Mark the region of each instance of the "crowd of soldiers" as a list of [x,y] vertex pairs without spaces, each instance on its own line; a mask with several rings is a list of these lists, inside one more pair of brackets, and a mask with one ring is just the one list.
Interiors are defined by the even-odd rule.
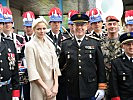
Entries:
[[[110,15],[106,17],[105,25],[107,32],[104,32],[102,29],[103,23],[102,14],[100,10],[96,8],[91,9],[90,11],[86,11],[86,13],[82,14],[75,10],[70,10],[68,13],[68,29],[63,28],[64,32],[61,32],[60,29],[62,21],[62,13],[60,9],[55,7],[49,11],[49,15],[50,19],[49,21],[50,31],[46,35],[48,39],[52,42],[55,47],[55,51],[57,55],[62,76],[59,76],[59,83],[58,92],[56,98],[58,100],[133,100],[133,60],[129,60],[133,58],[133,10],[125,11],[125,23],[127,32],[123,33],[124,34],[119,33],[119,20],[114,16]],[[0,100],[30,100],[30,83],[28,79],[27,65],[26,63],[24,51],[26,42],[30,41],[34,36],[32,28],[32,24],[35,19],[35,15],[32,11],[28,11],[23,13],[23,23],[25,34],[22,36],[13,32],[13,18],[11,10],[7,7],[3,7],[0,4],[0,67]],[[43,98],[39,100],[44,100]],[[52,100],[51,98],[47,100]]]

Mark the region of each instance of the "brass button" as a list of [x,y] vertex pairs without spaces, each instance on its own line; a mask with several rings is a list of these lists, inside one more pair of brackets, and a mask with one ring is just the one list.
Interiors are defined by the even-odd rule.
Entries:
[[79,58],[81,55],[82,54],[78,54]]
[[83,73],[79,72],[79,76],[80,75]]
[[1,71],[3,71],[3,68],[1,68]]
[[80,51],[81,51],[81,49],[77,49]]
[[81,69],[81,66],[78,67]]
[[2,60],[0,60],[0,63],[2,63]]
[[3,77],[0,77],[0,79],[3,79]]

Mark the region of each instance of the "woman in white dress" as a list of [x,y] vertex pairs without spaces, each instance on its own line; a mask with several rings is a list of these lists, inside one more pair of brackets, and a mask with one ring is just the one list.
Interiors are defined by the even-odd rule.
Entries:
[[47,38],[46,33],[47,27],[47,23],[45,19],[41,17],[42,18],[37,18],[37,19],[33,21],[33,23],[32,27],[35,35],[33,39],[27,43],[26,42],[25,51],[26,60],[28,68],[28,74],[31,87],[30,89],[31,91],[31,100],[56,100],[56,96],[58,91],[58,76],[62,75],[59,68],[58,59],[55,52],[55,48],[51,41]]

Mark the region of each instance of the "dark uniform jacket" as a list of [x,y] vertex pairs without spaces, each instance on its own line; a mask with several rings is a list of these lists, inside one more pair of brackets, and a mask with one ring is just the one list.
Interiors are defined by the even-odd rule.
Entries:
[[[12,33],[12,35],[11,40],[12,38],[15,44],[17,54],[17,58],[18,60],[22,60],[22,58],[24,55],[23,54],[25,53],[22,53],[22,48],[25,44],[25,40],[24,37],[15,33]],[[5,37],[5,36],[2,32],[2,36]],[[16,42],[15,40],[16,38]]]
[[119,100],[133,100],[133,63],[129,61],[129,60],[125,54],[122,55],[114,60],[113,60],[111,64],[112,64],[112,71],[110,79],[110,89],[111,97],[118,97],[122,98]]
[[107,33],[103,32],[102,35],[101,33],[99,37],[97,34],[98,33],[93,32],[91,35],[97,38],[101,39],[103,37],[107,36]]
[[[1,87],[0,88],[0,100],[11,100],[11,95],[12,95],[11,91],[15,93],[15,91],[18,91],[19,89],[19,82],[18,67],[17,61],[16,57],[17,58],[15,46],[12,40],[5,38],[1,37],[0,50],[0,82],[9,81],[7,80],[11,79],[10,85],[4,85]],[[13,62],[12,63],[10,67],[11,60],[10,62],[11,58]]]
[[63,36],[65,36],[65,38],[72,38],[74,36],[72,35],[74,34],[70,33],[70,29],[69,28],[65,30],[67,31],[63,33]]
[[27,43],[29,41],[27,36],[25,34],[24,37]]
[[71,39],[72,38],[64,40],[62,44],[62,49],[61,54],[59,60],[60,68],[64,70],[66,70],[62,74],[66,73],[65,74],[66,79],[68,96],[70,96],[80,98],[90,98],[95,95],[96,92],[98,88],[98,83],[105,83],[105,74],[103,58],[99,45],[97,40],[85,36],[80,46],[79,47],[75,38]]
[[63,33],[62,35],[61,30],[58,36],[57,42],[55,39],[53,35],[51,29],[47,34],[50,38],[52,40],[50,40],[54,45],[56,49],[56,53],[58,57],[59,56],[61,48],[60,49],[61,42],[63,39]]
[[[21,58],[25,57],[24,54],[25,46],[23,46],[21,52]],[[26,33],[25,32],[24,38],[27,43],[29,40],[27,36],[26,37]]]

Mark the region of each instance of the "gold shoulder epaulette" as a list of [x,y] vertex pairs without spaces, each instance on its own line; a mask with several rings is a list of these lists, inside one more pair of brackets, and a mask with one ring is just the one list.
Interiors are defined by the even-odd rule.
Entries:
[[101,39],[98,38],[90,35],[87,37],[89,37],[96,40],[100,41]]

